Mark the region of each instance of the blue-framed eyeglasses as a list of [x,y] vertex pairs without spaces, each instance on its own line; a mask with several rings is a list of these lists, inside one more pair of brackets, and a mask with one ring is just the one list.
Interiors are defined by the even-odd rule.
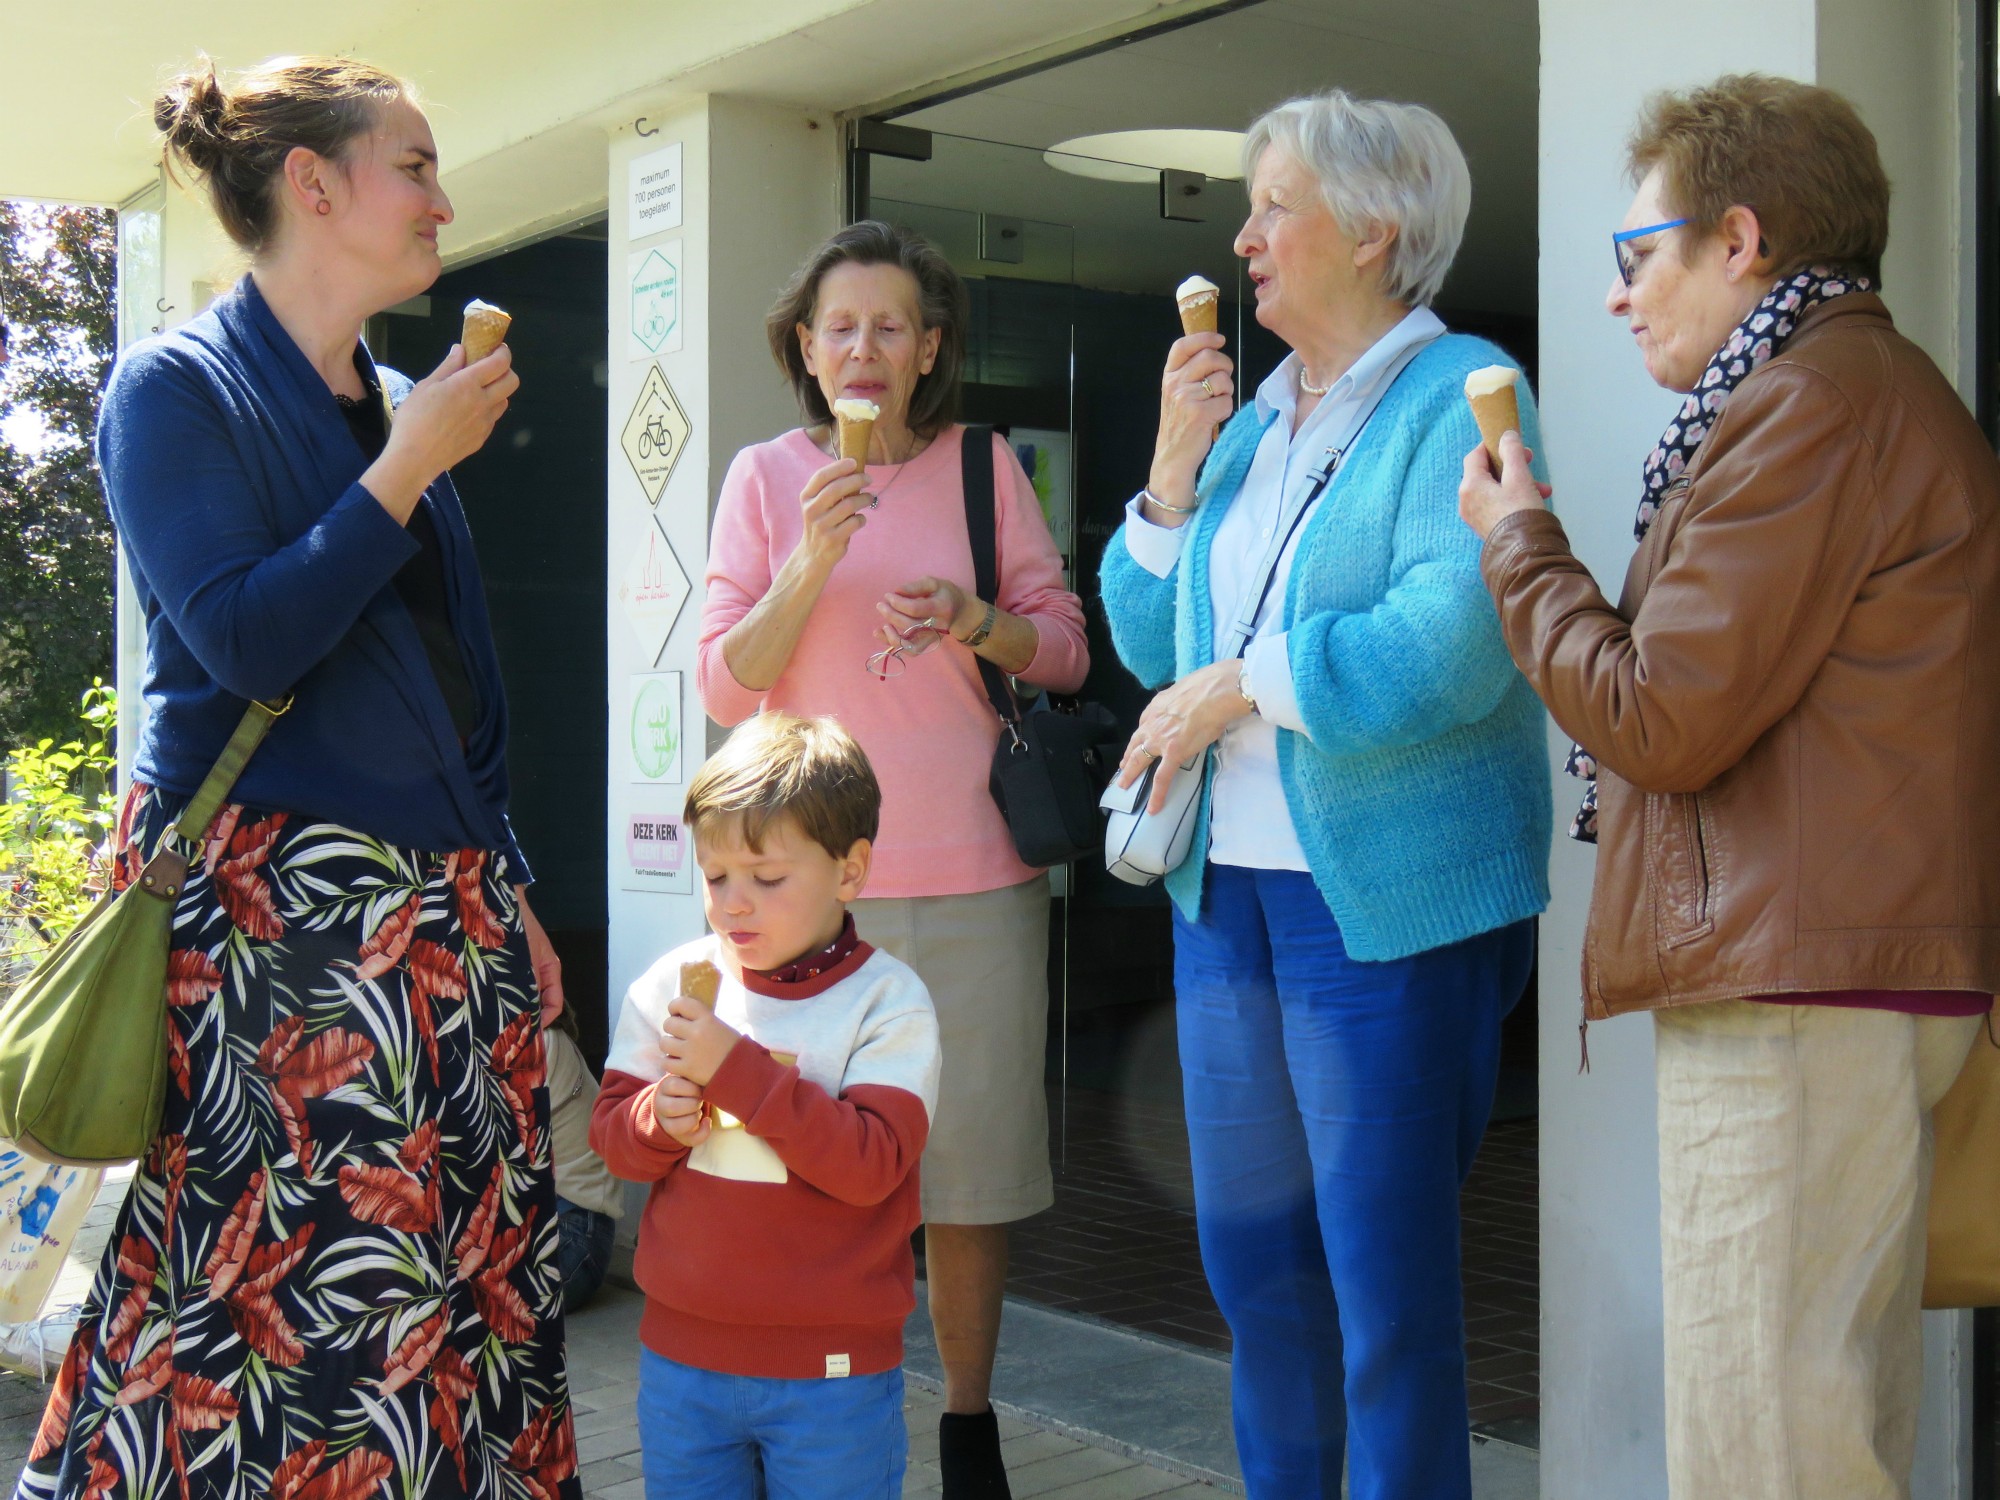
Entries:
[[1619,273],[1624,284],[1629,288],[1641,262],[1627,247],[1628,242],[1644,237],[1687,225],[1693,221],[1687,218],[1679,218],[1674,220],[1612,233],[1611,237]]

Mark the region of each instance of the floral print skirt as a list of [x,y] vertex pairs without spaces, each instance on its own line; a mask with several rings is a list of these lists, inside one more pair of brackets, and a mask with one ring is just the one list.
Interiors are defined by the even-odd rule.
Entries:
[[[168,973],[170,1076],[161,1131],[133,1181],[20,1481],[18,1500],[450,1500],[579,1500],[566,1379],[543,1045],[529,954],[502,856],[480,851],[419,852],[294,815],[230,805],[193,850]],[[114,879],[123,886],[167,836],[181,799],[135,786],[121,815]]]

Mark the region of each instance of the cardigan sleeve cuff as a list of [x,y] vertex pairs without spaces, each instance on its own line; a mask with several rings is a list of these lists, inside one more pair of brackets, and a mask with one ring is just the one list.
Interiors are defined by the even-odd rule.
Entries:
[[1257,705],[1258,716],[1275,725],[1303,734],[1307,732],[1299,704],[1289,656],[1289,631],[1254,639],[1245,654],[1249,685]]
[[1126,548],[1133,560],[1156,578],[1164,580],[1171,575],[1181,555],[1185,539],[1186,526],[1170,528],[1159,525],[1145,515],[1143,509],[1143,496],[1134,496],[1127,504],[1128,523],[1125,528]]

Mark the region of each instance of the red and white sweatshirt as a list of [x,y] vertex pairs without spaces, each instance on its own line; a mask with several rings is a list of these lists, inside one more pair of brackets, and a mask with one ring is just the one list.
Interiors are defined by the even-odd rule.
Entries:
[[[940,1052],[932,1001],[920,978],[898,959],[858,942],[827,969],[798,965],[783,978],[746,972],[739,983],[723,963],[712,934],[668,953],[631,986],[620,1009],[591,1126],[591,1144],[618,1177],[653,1184],[639,1228],[635,1275],[647,1299],[640,1332],[645,1347],[679,1363],[719,1372],[778,1378],[813,1378],[878,1373],[901,1364],[903,1322],[915,1305],[911,1233],[920,1221],[918,1167],[936,1098]],[[690,1152],[659,1126],[653,1108],[654,1089],[667,1070],[660,1032],[683,963],[707,959],[723,973],[716,1014],[743,1035],[705,1089],[705,1101],[737,1120]],[[784,1066],[773,1052],[798,1059]]]

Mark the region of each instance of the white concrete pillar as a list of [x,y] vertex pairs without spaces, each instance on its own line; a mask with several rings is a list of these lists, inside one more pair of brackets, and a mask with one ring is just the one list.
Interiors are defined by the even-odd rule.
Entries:
[[[735,451],[797,425],[797,411],[765,345],[763,317],[784,281],[809,250],[837,225],[841,161],[832,119],[722,96],[696,96],[667,103],[645,117],[646,137],[621,127],[609,147],[608,309],[609,423],[607,618],[609,982],[613,1020],[625,988],[655,957],[704,931],[698,878],[683,839],[677,873],[660,872],[669,863],[686,786],[706,754],[707,729],[695,687],[695,653],[712,502]],[[669,473],[660,474],[655,446],[662,432],[681,444]],[[675,757],[660,753],[664,725],[678,743]]]
[[[1963,376],[1969,251],[1957,229],[1964,184],[1959,0],[1911,0],[1889,25],[1883,7],[1858,0],[1688,0],[1668,15],[1644,0],[1541,0],[1540,396],[1556,484],[1556,505],[1579,554],[1614,598],[1631,553],[1640,466],[1679,399],[1648,381],[1627,332],[1602,309],[1614,267],[1608,237],[1630,203],[1621,152],[1646,94],[1751,69],[1828,82],[1853,97],[1880,138],[1895,192],[1888,298],[1900,321],[1953,376]],[[1579,960],[1594,854],[1559,835],[1553,863],[1554,902],[1543,924],[1541,984],[1542,1494],[1550,1500],[1665,1497],[1657,1174],[1651,1026],[1637,1017],[1590,1028],[1591,1072],[1578,1074]],[[1939,1498],[1965,1493],[1967,1318],[1933,1316],[1927,1323],[1927,1394],[1916,1493]],[[1560,774],[1563,736],[1551,734],[1559,829],[1574,809],[1580,784]]]

